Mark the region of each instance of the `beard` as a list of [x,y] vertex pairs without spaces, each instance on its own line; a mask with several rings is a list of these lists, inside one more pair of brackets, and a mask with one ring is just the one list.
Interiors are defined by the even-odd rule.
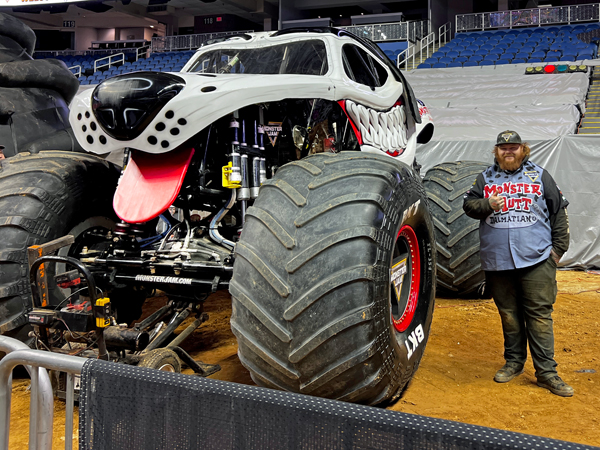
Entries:
[[524,158],[524,155],[520,156],[514,155],[514,157],[507,160],[505,156],[500,155],[498,151],[495,152],[496,159],[499,165],[502,170],[510,171],[511,172],[517,170],[520,166]]

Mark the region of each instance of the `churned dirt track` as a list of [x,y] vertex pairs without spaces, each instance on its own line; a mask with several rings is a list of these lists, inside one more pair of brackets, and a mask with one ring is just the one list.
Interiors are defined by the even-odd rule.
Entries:
[[[506,384],[497,384],[492,379],[495,371],[503,365],[501,324],[492,300],[474,301],[443,299],[437,300],[429,342],[420,367],[402,399],[388,409],[593,445],[600,446],[600,276],[576,271],[560,271],[558,275],[559,294],[554,313],[556,358],[560,375],[575,388],[575,397],[561,398],[535,385],[534,368],[529,360],[524,374]],[[224,292],[208,298],[205,308],[211,318],[184,344],[194,357],[208,363],[219,363],[223,369],[211,378],[250,384],[254,384],[237,357],[237,345],[229,327],[231,309],[229,296]],[[14,381],[12,409],[10,448],[16,450],[26,448],[28,427],[27,422],[29,395],[27,390],[28,380]],[[56,418],[54,448],[64,448],[64,407],[57,402],[55,408]]]

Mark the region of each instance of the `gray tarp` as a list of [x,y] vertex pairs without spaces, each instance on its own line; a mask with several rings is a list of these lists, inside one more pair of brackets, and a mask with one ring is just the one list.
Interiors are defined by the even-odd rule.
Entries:
[[485,140],[505,129],[525,130],[529,140],[545,140],[576,133],[581,111],[584,111],[589,82],[587,73],[524,75],[525,64],[493,67],[483,67],[448,69],[419,69],[405,74],[419,99],[423,100],[430,110],[436,127],[433,140],[441,141]]
[[[529,141],[532,148],[531,159],[549,171],[570,203],[568,209],[571,237],[569,250],[561,259],[561,266],[573,268],[600,268],[600,198],[598,194],[600,185],[600,135],[570,135],[542,141]],[[417,149],[417,160],[423,166],[421,170],[422,176],[434,165],[444,162],[463,160],[474,160],[493,163],[492,150],[496,140],[487,141],[450,141],[444,142],[432,141],[428,144],[422,145]],[[528,131],[522,131],[522,127],[515,127],[525,140],[528,136]],[[495,136],[504,128],[497,125],[491,135]]]

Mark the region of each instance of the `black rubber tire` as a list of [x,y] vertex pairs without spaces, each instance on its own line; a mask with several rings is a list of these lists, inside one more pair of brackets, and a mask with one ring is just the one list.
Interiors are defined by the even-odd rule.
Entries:
[[423,181],[430,205],[435,227],[437,258],[437,297],[460,298],[476,298],[487,297],[485,290],[485,275],[481,268],[480,258],[479,221],[466,216],[463,209],[464,195],[472,186],[478,174],[488,167],[489,163],[473,161],[459,161],[439,164],[427,171]]
[[[376,404],[398,398],[418,367],[428,337],[434,304],[434,234],[425,194],[420,179],[411,168],[383,155],[351,152],[337,154],[321,153],[281,167],[275,177],[262,186],[259,196],[247,213],[245,226],[236,248],[236,257],[230,289],[233,298],[232,329],[237,338],[239,358],[257,384],[289,391],[367,404]],[[413,256],[408,261],[410,276],[420,274],[421,282],[405,285],[413,288],[416,308],[412,317],[404,321],[406,331],[398,332],[392,325],[390,271],[394,248],[405,243],[398,231],[405,225],[415,230],[414,250],[420,255],[420,263],[413,268]]]
[[[89,218],[98,217],[112,217],[112,199],[120,171],[115,166],[94,156],[70,152],[49,151],[34,155],[24,153],[1,161],[0,170],[0,333],[23,338],[23,326],[28,322],[25,313],[31,308],[27,247],[49,241],[65,235]],[[50,289],[49,305],[55,306],[64,298],[57,289]],[[53,269],[50,265],[47,270],[50,287]]]
[[177,373],[181,373],[181,363],[177,355],[173,350],[166,348],[159,348],[150,351],[145,355],[142,358],[137,365],[139,367],[143,367],[172,372]]

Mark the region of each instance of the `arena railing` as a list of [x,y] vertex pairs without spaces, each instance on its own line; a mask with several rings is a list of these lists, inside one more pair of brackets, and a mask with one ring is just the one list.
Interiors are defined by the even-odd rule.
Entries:
[[456,15],[455,20],[455,32],[470,31],[502,28],[525,27],[550,25],[569,24],[585,22],[600,21],[600,3],[589,4],[539,8],[479,13]]
[[117,53],[119,54],[110,55],[103,58],[98,59],[94,61],[94,73],[100,69],[108,66],[109,68],[113,65],[119,63],[124,64],[125,60],[125,53]]
[[152,38],[150,48],[152,52],[163,52],[189,50],[195,50],[205,43],[210,40],[217,39],[233,35],[253,32],[253,30],[244,30],[242,31],[237,31],[199,34],[174,36],[154,37]]
[[451,22],[447,22],[447,23],[441,26],[440,27],[438,31],[438,39],[439,47],[443,46],[452,39],[452,26]]
[[406,40],[414,42],[423,38],[429,34],[429,21],[424,20],[420,21],[413,21],[392,23],[360,25],[340,26],[339,28],[345,29],[358,36],[366,38],[375,42],[396,41]]

